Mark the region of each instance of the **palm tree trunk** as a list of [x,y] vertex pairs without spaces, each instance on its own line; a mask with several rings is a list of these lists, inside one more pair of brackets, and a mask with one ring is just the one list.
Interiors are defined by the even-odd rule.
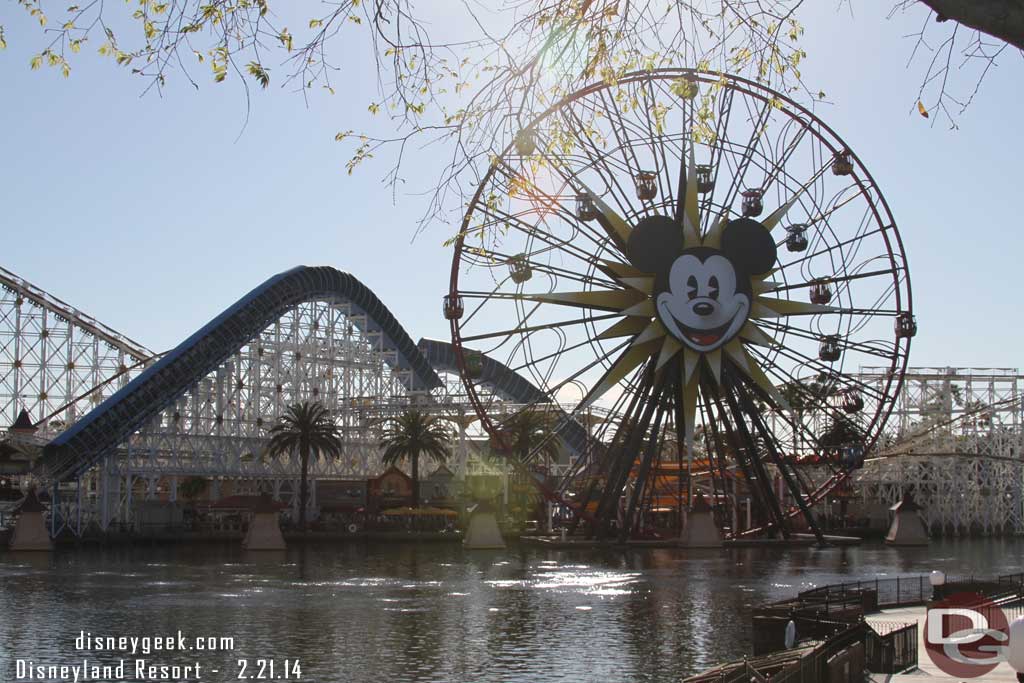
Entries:
[[413,450],[411,458],[412,480],[412,508],[419,508],[419,476],[418,471],[419,451]]
[[309,453],[309,445],[305,443],[300,444],[301,472],[300,492],[298,525],[300,530],[305,530],[306,526],[306,515],[308,500],[308,475]]

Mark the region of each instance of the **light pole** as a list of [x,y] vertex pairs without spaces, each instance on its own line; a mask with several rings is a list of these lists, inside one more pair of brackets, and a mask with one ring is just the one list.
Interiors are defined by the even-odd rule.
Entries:
[[940,596],[938,595],[940,588],[944,585],[946,577],[942,571],[934,570],[929,575],[929,582],[932,587],[932,599],[935,600]]

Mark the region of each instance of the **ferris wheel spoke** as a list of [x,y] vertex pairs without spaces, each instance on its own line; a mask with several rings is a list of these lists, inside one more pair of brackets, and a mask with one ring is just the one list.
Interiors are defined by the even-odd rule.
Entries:
[[568,240],[559,238],[533,224],[527,223],[518,216],[513,215],[495,207],[481,208],[481,213],[496,220],[504,222],[508,227],[527,236],[538,240],[553,249],[558,250],[583,262],[592,265],[596,265],[597,261],[595,256]]
[[784,292],[798,290],[809,289],[815,286],[815,280],[820,281],[825,281],[831,284],[836,284],[849,283],[858,280],[883,276],[893,277],[896,273],[891,269],[863,272],[859,272],[841,275],[835,274],[824,276],[807,281],[798,283],[776,286],[770,291],[775,292]]
[[[820,374],[830,375],[834,372],[832,368],[827,367],[813,359],[797,352],[788,350],[781,350],[780,355],[796,362],[798,367],[805,367]],[[874,387],[857,379],[850,375],[843,375],[846,384],[854,386],[867,396],[882,399],[886,395]],[[777,376],[787,382],[801,383],[801,380],[791,373],[783,369],[777,364],[771,364],[771,368],[768,372]],[[756,349],[753,353],[765,359],[764,355]]]
[[[556,146],[555,142],[543,137],[543,133],[538,133],[541,137],[541,156],[548,168],[554,169],[570,189],[578,196],[587,195],[598,209],[597,221],[602,227],[606,236],[611,237],[619,252],[625,254],[625,246],[631,228],[615,209],[606,202],[601,195],[586,185],[579,172],[567,167],[562,159],[543,150]],[[599,240],[604,236],[590,230],[585,221],[581,220],[574,214],[559,206],[568,221],[575,222],[578,227],[591,233],[591,240]],[[600,152],[595,157],[590,146],[583,145],[582,150],[590,161],[588,168],[599,168],[599,163],[608,157]],[[618,184],[613,177],[607,177],[602,173],[598,173],[610,186]]]
[[[793,140],[789,141],[786,145],[786,149],[779,156],[772,155],[777,160],[766,176],[764,187],[765,191],[782,176],[787,175],[786,170],[789,161],[798,148],[809,128],[808,123],[801,119],[797,119],[800,125],[800,129]],[[819,178],[821,174],[816,173],[812,180]],[[810,184],[810,181],[804,185]]]
[[[726,458],[726,454],[740,452],[732,445],[731,432],[727,427],[728,423],[721,405],[721,400],[715,396],[715,400],[705,400],[703,405],[707,416],[705,422],[709,427],[715,447],[708,452],[715,461],[720,475],[723,481],[723,489],[727,491],[732,488],[731,500],[734,510],[737,506],[736,495],[736,479],[741,472],[748,483],[755,482],[748,487],[753,498],[760,499],[760,494],[751,470],[746,460],[739,457],[733,457],[732,466]],[[732,529],[733,535],[737,534],[738,529]],[[730,488],[726,482],[732,483]]]
[[509,254],[480,247],[475,247],[475,255],[483,257],[489,265],[481,267],[509,269],[512,273],[514,267],[525,267],[532,278],[533,272],[548,275],[553,282],[560,282],[567,280],[581,283],[587,286],[609,288],[622,288],[622,283],[611,280],[594,276],[591,272],[597,272],[597,269],[583,273],[531,259],[525,252],[518,254]]
[[[555,359],[575,350],[582,348],[591,344],[591,339],[585,339],[573,345],[561,348],[556,351],[540,356],[533,357],[526,361],[515,365],[509,365],[509,369],[514,372],[527,371],[532,367],[550,360]],[[614,349],[602,355],[589,367],[593,367],[605,360],[616,350]],[[616,349],[629,344],[631,342],[627,341],[619,345]],[[564,386],[564,382],[557,386]],[[574,373],[573,378],[578,377]],[[512,362],[510,358],[509,363]]]
[[735,394],[734,386],[723,387],[721,395],[724,400],[724,405],[720,415],[724,418],[722,423],[730,435],[734,452],[739,462],[744,463],[747,474],[748,484],[753,481],[755,486],[751,488],[759,493],[761,509],[769,515],[771,525],[788,538],[789,533],[782,510],[772,488],[771,479],[758,454],[758,445],[746,421],[744,413]]
[[[854,341],[848,338],[843,343],[845,350],[858,352],[890,360],[895,350],[895,346],[885,347],[873,346],[867,343]],[[773,331],[816,342],[822,341],[821,335],[793,326],[766,321],[762,325]]]
[[[622,463],[621,454],[631,436],[631,428],[626,426],[626,422],[636,422],[634,416],[640,416],[644,405],[644,400],[652,389],[653,372],[648,371],[643,373],[640,382],[626,401],[624,397],[616,404],[620,406],[629,403],[621,414],[622,418],[612,437],[611,442],[601,451],[596,471],[602,475],[603,481],[595,479],[586,488],[580,501],[580,509],[586,512],[593,501],[599,514],[610,492],[616,489],[616,483]],[[602,433],[606,432],[611,423],[606,421],[605,428]]]
[[[623,166],[611,153],[600,149],[591,144],[580,147],[588,161],[587,169],[595,172],[602,180],[610,197],[618,206],[619,210],[627,214],[632,213],[633,207],[625,190],[619,182],[619,174],[612,171],[619,170],[628,175],[630,171],[628,165]],[[567,111],[560,114],[567,126],[571,129],[575,126],[577,130],[585,130],[587,125],[575,112]],[[590,193],[595,196],[602,197],[599,193]]]
[[621,316],[617,314],[609,314],[598,316],[589,316],[557,322],[540,324],[533,326],[522,326],[491,332],[461,337],[462,341],[468,343],[501,337],[513,336],[513,335],[580,325],[609,320],[618,320]]
[[[551,214],[561,217],[565,224],[573,226],[574,231],[584,237],[593,244],[596,252],[608,250],[604,240],[612,230],[617,239],[624,235],[628,236],[628,225],[610,207],[604,206],[603,217],[599,217],[604,233],[596,231],[585,221],[580,219],[577,214],[566,208],[562,200],[569,198],[562,194],[547,195],[548,202],[540,212],[542,220],[546,223]],[[562,179],[563,187],[558,189],[569,189],[577,198],[584,191],[594,195],[592,191],[588,189],[571,169],[566,167],[561,158],[551,156],[540,150],[539,155],[549,168],[554,169]],[[503,161],[499,161],[495,168],[501,168],[506,176],[518,177],[520,174]],[[544,136],[542,132],[536,132],[539,148],[542,150],[551,144]]]
[[753,126],[752,132],[747,144],[744,148],[737,167],[729,186],[723,206],[727,207],[732,206],[739,193],[752,158],[754,148],[759,138],[763,133],[762,129],[767,122],[772,106],[770,102],[765,102],[758,112],[756,122]]
[[[594,247],[595,251],[604,249],[603,236],[590,229],[586,223],[578,220],[576,216],[564,207],[557,196],[552,195],[547,197],[549,201],[541,211],[540,221],[547,225],[547,216],[553,213],[562,218],[566,225],[573,226],[573,236],[579,235],[587,239]],[[513,216],[510,212],[502,212],[499,207],[489,207],[489,210],[483,215],[491,215],[498,221],[515,219],[516,226],[509,226],[522,229],[527,226],[534,231],[542,232],[550,236],[553,241],[559,241],[552,231],[541,230],[539,223],[532,224],[525,221],[518,215]],[[496,168],[513,172],[506,164],[500,163]],[[560,242],[567,243],[572,242],[572,237]],[[537,194],[541,194],[539,188]]]
[[[712,175],[711,179],[712,191],[706,194],[701,206],[701,215],[703,219],[702,234],[706,234],[711,228],[713,223],[717,221],[719,212],[712,210],[713,204],[714,190],[718,185],[718,181],[724,150],[720,143],[724,138],[729,125],[734,97],[734,91],[726,88],[722,93],[713,133],[709,136],[708,143],[710,150],[709,164]],[[700,134],[695,133],[691,134],[691,139],[695,145],[698,137],[704,138],[703,130]]]
[[[806,181],[798,186],[783,203],[762,222],[768,230],[773,230],[801,199],[808,190],[825,174],[830,165],[823,165],[815,170],[814,174]],[[768,186],[767,182],[762,191],[766,191]]]
[[[720,485],[723,503],[735,511],[736,503],[733,497],[729,496],[730,483],[735,478],[728,475],[728,464],[724,456],[727,451],[718,429],[710,404],[705,396],[700,405],[700,412],[703,424],[708,426],[703,433],[705,453],[709,464],[709,471],[713,484],[717,489]],[[731,532],[735,535],[736,529],[732,527]]]
[[612,133],[617,143],[617,148],[622,154],[622,158],[625,163],[626,169],[633,177],[641,169],[633,148],[627,133],[631,126],[623,116],[614,99],[609,97],[606,90],[599,91],[599,97],[603,105],[603,110],[609,121]]
[[[552,163],[550,167],[555,168],[578,196],[588,196],[598,210],[597,220],[603,229],[606,236],[612,239],[619,253],[624,255],[626,251],[626,245],[631,228],[627,222],[608,204],[595,192],[585,184],[578,175],[570,175],[560,164]],[[574,217],[579,225],[586,226],[585,222]],[[595,231],[593,235],[600,237]],[[602,250],[606,247],[602,244]]]
[[[839,240],[830,244],[826,243],[822,249],[810,253],[782,264],[777,270],[784,271],[795,266],[801,266],[821,256],[830,255],[837,251],[841,252],[843,248],[862,242],[868,238],[877,235],[883,235],[891,226],[886,227],[879,227],[864,231],[850,238],[843,240]],[[785,244],[785,239],[777,245],[781,246]],[[818,221],[815,221],[807,224],[808,226],[813,225]]]
[[[756,408],[743,381],[740,379],[732,384],[738,396],[740,409],[747,413],[753,428],[754,437],[767,452],[769,459],[773,461],[786,486],[812,531],[820,543],[824,545],[824,538],[815,518],[807,504],[806,493],[781,454],[779,446],[770,430],[764,421],[763,416]],[[781,500],[779,508],[781,513]]]
[[[678,157],[677,180],[677,188],[675,196],[675,206],[674,215],[677,222],[682,223],[687,215],[687,203],[690,197],[689,192],[691,190],[690,167],[694,166],[692,174],[696,175],[695,161],[696,157],[692,130],[693,126],[693,107],[692,102],[684,99],[682,106],[682,132],[681,143]],[[703,227],[699,224],[694,227],[698,235],[702,235]],[[697,188],[693,187],[693,196],[699,200]],[[696,207],[693,212],[700,216],[700,207]]]
[[[605,185],[604,189],[615,199],[621,209],[629,210],[630,206],[623,189],[618,183],[615,171],[629,171],[606,148],[607,139],[602,134],[592,133],[577,141],[583,154],[583,167],[595,173]],[[585,121],[574,111],[560,111],[557,116],[567,130],[590,130],[590,125]],[[590,109],[590,115],[594,121],[599,117],[598,109]],[[596,135],[605,145],[598,147],[593,139]],[[561,156],[555,158],[565,158]]]
[[679,142],[678,150],[672,145],[673,157],[683,158],[685,154],[685,140],[686,128],[671,137],[665,133],[665,126],[668,107],[659,103],[657,94],[651,81],[645,81],[642,89],[646,106],[643,107],[644,115],[651,152],[655,159],[656,173],[659,189],[659,202],[670,207],[675,206],[676,202],[671,173],[673,169],[666,148],[675,141]]

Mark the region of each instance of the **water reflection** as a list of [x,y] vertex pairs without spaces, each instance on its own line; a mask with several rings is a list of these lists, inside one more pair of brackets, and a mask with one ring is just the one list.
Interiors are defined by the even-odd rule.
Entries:
[[[938,542],[928,549],[895,549],[879,546],[825,549],[649,550],[624,553],[599,551],[566,552],[518,549],[469,553],[447,545],[353,545],[293,548],[283,553],[253,553],[229,546],[87,549],[48,555],[0,553],[0,679],[11,679],[13,656],[61,664],[81,659],[71,646],[80,630],[113,635],[157,635],[182,630],[189,635],[234,636],[234,651],[204,655],[201,661],[234,675],[234,660],[245,657],[299,658],[306,678],[322,682],[459,682],[473,680],[531,681],[672,681],[748,649],[750,607],[821,583],[942,570],[950,574],[1020,572],[1024,542],[1012,540]],[[161,663],[186,663],[195,657],[161,656]],[[98,661],[116,662],[116,656],[90,653]]]

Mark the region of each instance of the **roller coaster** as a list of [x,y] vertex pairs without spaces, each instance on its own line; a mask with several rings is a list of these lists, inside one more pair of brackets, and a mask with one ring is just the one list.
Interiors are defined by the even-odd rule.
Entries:
[[[158,354],[8,271],[0,271],[0,405],[10,428],[0,443],[0,470],[53,493],[57,511],[54,532],[81,533],[91,525],[102,530],[130,520],[135,501],[177,496],[176,486],[190,476],[265,484],[277,497],[295,504],[297,464],[286,456],[270,458],[265,452],[267,431],[289,403],[312,398],[332,406],[345,443],[345,458],[313,463],[313,480],[365,478],[381,473],[377,427],[382,419],[413,404],[452,417],[459,430],[457,470],[464,473],[470,452],[486,450],[488,443],[465,396],[456,349],[448,342],[423,338],[416,344],[383,303],[353,276],[327,267],[299,267],[268,279],[170,351]],[[1023,533],[1021,377],[1011,369],[911,368],[891,424],[854,478],[855,503],[869,507],[894,504],[909,490],[922,505],[924,520],[936,533],[953,535]],[[526,406],[552,405],[551,397],[503,363],[484,355],[474,374],[475,386],[512,415]],[[622,417],[594,406],[587,415],[558,421],[557,432],[565,454],[553,473],[562,481],[595,459],[593,433]],[[679,472],[661,472],[660,505],[680,506]],[[711,494],[707,462],[696,461],[695,486]],[[862,368],[860,382],[879,382],[885,370]],[[815,466],[803,468],[813,479]]]
[[[297,464],[287,457],[269,457],[265,451],[268,431],[287,406],[300,400],[318,400],[332,407],[344,441],[344,459],[315,461],[310,472],[314,479],[347,479],[373,477],[382,471],[378,446],[380,421],[412,404],[452,416],[460,426],[460,466],[464,468],[469,444],[480,440],[469,419],[459,423],[458,413],[465,413],[450,375],[457,372],[450,343],[425,339],[417,345],[381,301],[353,276],[328,267],[298,267],[268,279],[171,350],[156,354],[7,270],[2,272],[0,371],[3,377],[0,398],[9,425],[0,462],[7,473],[28,477],[55,497],[54,534],[66,529],[76,534],[94,524],[102,531],[131,517],[134,498],[177,497],[177,485],[189,476],[268,483],[275,496],[293,502]],[[488,358],[484,383],[510,407],[539,400],[539,391],[522,377]],[[587,438],[575,421],[560,428],[569,455]]]

